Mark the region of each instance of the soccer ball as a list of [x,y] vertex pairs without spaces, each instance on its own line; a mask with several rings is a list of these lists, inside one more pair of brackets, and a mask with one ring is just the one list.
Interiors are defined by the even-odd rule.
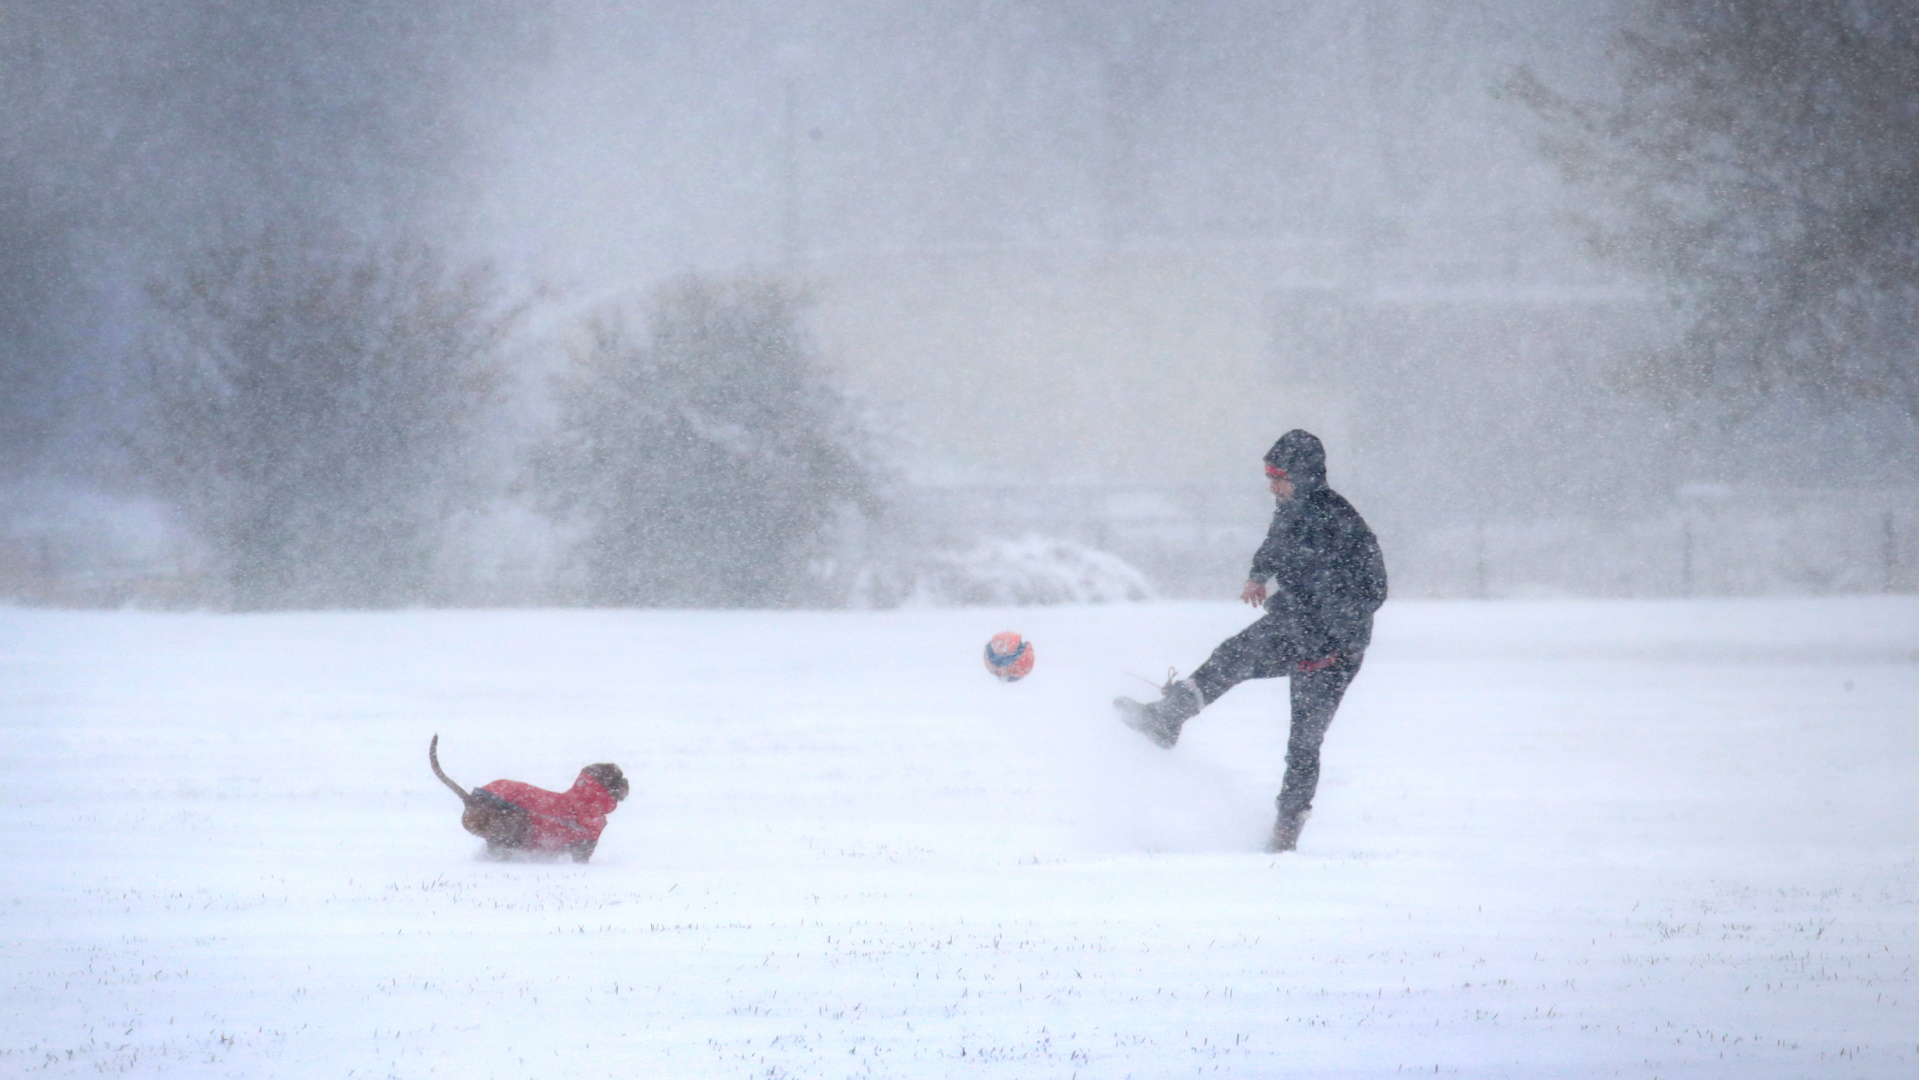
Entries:
[[1016,681],[1030,673],[1034,664],[1034,650],[1031,643],[1013,631],[1006,631],[994,635],[986,645],[984,653],[985,664],[989,672],[1002,681],[1009,682]]

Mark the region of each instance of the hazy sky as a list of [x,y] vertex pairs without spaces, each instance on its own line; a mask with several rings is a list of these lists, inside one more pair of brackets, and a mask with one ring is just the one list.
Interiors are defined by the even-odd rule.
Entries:
[[793,244],[803,259],[959,245],[1053,246],[1171,237],[1211,243],[1428,224],[1453,230],[1539,224],[1549,175],[1489,91],[1510,64],[1530,60],[1555,73],[1595,60],[1603,23],[1580,4],[1508,4],[1464,9],[1428,3],[1307,4],[1185,3],[557,4],[513,106],[480,134],[496,154],[489,210],[507,243],[571,278],[609,282],[687,269],[779,264]]
[[[1569,86],[1598,86],[1609,9],[1575,4],[930,3],[558,4],[517,80],[519,92],[476,132],[488,158],[476,235],[490,237],[506,260],[584,300],[640,290],[674,272],[791,272],[814,288],[829,356],[920,441],[915,464],[925,477],[1191,482],[1217,478],[1292,423],[1330,425],[1377,443],[1379,461],[1430,456],[1449,410],[1430,407],[1406,420],[1390,387],[1340,360],[1325,386],[1302,387],[1282,347],[1290,289],[1559,293],[1619,285],[1584,259],[1561,217],[1567,192],[1532,148],[1528,117],[1491,93],[1515,63],[1530,62]],[[1514,363],[1512,334],[1551,335],[1554,328],[1481,327],[1478,313],[1453,311],[1386,366],[1414,367],[1425,404],[1454,390],[1481,405],[1487,368]],[[1517,477],[1478,486],[1480,495],[1541,486]],[[1550,340],[1532,349],[1540,365],[1561,363],[1565,350]],[[1506,394],[1538,391],[1539,379],[1502,380]],[[1492,431],[1480,445],[1510,453],[1512,440]],[[1510,407],[1477,410],[1495,423]]]

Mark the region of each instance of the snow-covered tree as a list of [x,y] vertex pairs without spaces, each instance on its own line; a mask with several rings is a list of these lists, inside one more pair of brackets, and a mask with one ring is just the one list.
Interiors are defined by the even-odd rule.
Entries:
[[596,322],[559,386],[560,423],[533,470],[546,507],[581,528],[580,557],[587,603],[608,605],[774,607],[835,602],[823,586],[822,566],[836,525],[877,509],[876,473],[864,427],[842,391],[823,370],[801,323],[799,299],[775,281],[683,278],[668,284],[650,298],[642,330],[617,317]]
[[1919,6],[1901,0],[1650,0],[1639,19],[1616,40],[1620,92],[1610,100],[1583,100],[1558,92],[1528,71],[1519,71],[1510,88],[1546,120],[1545,147],[1592,200],[1583,216],[1598,250],[1669,281],[1687,328],[1680,342],[1653,357],[1644,373],[1662,390],[1751,404],[1784,393],[1843,407],[1876,402],[1919,422]]
[[206,253],[182,274],[157,282],[153,291],[159,326],[145,351],[146,415],[132,437],[140,469],[210,553],[215,594],[208,599],[245,609],[326,606],[378,606],[429,600],[441,522],[468,493],[462,460],[498,381],[500,344],[515,319],[486,271],[451,272],[433,251],[422,246],[315,243],[284,237]]

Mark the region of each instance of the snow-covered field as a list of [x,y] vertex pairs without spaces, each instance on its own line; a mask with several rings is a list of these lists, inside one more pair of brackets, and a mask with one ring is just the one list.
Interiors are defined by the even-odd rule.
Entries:
[[[1476,1077],[1914,1077],[1919,1061],[1919,599],[1389,604],[1371,656],[1330,733],[1318,809],[1295,856],[1257,854],[1283,764],[1285,684],[1248,684],[1206,712],[1170,754],[1117,727],[1106,703],[1174,663],[1187,670],[1252,613],[1224,604],[843,613],[500,612],[230,616],[0,610],[0,838],[10,866],[0,898],[0,1075],[275,1077],[1083,1077],[1449,1075]],[[562,788],[587,761],[616,760],[635,782],[591,865],[484,862],[424,759],[436,731],[448,771],[468,785],[506,777]],[[1002,686],[981,670],[983,639],[1006,627],[1037,641],[1036,675]]]

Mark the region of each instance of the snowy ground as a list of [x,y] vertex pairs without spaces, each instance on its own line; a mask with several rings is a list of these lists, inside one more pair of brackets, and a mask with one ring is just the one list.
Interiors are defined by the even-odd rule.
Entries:
[[[525,612],[212,616],[0,610],[0,841],[12,862],[0,900],[0,1075],[311,1077],[1080,1077],[1451,1075],[1476,1077],[1919,1076],[1919,599],[1679,603],[1393,603],[1329,740],[1319,807],[1296,856],[1258,855],[1282,764],[1284,683],[1246,685],[1201,716],[1177,751],[1162,753],[1112,723],[1106,701],[1175,663],[1186,669],[1251,614],[1226,604],[868,614]],[[591,865],[484,862],[424,760],[435,731],[449,772],[471,785],[506,776],[562,788],[584,762],[617,760],[635,782]],[[1016,686],[993,683],[977,659],[985,637],[1010,626],[1037,641],[1038,672]]]

